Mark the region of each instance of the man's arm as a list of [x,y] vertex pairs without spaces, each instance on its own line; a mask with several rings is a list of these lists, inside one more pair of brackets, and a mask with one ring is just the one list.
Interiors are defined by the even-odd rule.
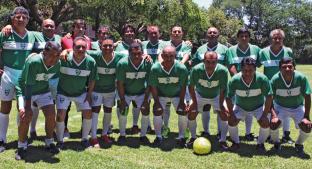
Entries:
[[304,96],[305,102],[304,108],[305,106],[304,118],[307,118],[305,119],[310,120],[309,113],[310,115],[311,103],[311,96],[309,93],[307,96],[307,94]]

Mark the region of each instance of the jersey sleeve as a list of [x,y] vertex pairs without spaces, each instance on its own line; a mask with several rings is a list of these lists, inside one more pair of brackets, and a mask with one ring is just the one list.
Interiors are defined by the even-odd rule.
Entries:
[[97,71],[97,67],[95,61],[91,63],[91,71],[88,79],[90,80],[88,81],[94,81],[99,79]]
[[124,69],[124,67],[122,63],[122,61],[121,61],[117,64],[116,73],[116,79],[119,81],[125,82],[126,78],[126,73]]
[[180,81],[180,85],[182,86],[187,85],[188,81],[188,72],[187,68],[183,65],[181,66],[183,66],[181,70],[181,73],[179,77]]
[[148,82],[150,86],[156,87],[158,85],[157,74],[155,68],[152,67],[150,72]]
[[256,47],[256,66],[259,67],[261,66],[260,53],[261,47],[260,49],[257,45]]
[[233,80],[230,80],[227,90],[227,95],[226,93],[227,98],[233,99],[231,98],[233,98],[235,94],[235,90],[233,82]]
[[306,95],[310,95],[311,93],[311,89],[308,81],[306,77],[303,77],[303,79],[301,85],[301,91],[302,89],[301,93],[304,93]]
[[272,90],[269,79],[268,78],[264,76],[263,78],[263,82],[261,87],[261,91],[264,96],[272,95]]
[[199,52],[197,51],[194,55],[192,59],[192,65],[193,67],[200,63],[201,63],[200,56],[199,57]]
[[231,49],[228,49],[226,52],[226,64],[229,66],[234,64],[234,61],[233,56],[234,58],[232,51],[231,53]]
[[189,85],[194,86],[195,86],[198,81],[198,75],[195,68],[193,67],[191,70],[190,74]]
[[220,81],[220,89],[223,90],[227,90],[228,78],[229,73],[227,69],[223,69],[222,73],[224,78],[221,78]]

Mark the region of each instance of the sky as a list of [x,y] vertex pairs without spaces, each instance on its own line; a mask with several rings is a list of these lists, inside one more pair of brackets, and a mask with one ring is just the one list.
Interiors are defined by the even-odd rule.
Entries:
[[207,8],[211,5],[212,1],[213,0],[192,0],[200,6],[200,7],[204,7]]

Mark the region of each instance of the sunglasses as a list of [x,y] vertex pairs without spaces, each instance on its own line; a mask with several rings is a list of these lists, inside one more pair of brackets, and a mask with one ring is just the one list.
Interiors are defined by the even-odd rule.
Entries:
[[79,48],[86,49],[86,46],[82,45],[77,45],[73,48],[77,49],[81,49]]

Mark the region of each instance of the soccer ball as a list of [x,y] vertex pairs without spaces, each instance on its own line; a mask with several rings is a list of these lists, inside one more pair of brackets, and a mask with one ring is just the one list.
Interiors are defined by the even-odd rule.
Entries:
[[203,155],[204,154],[208,154],[211,150],[211,144],[209,140],[203,137],[200,137],[196,139],[193,144],[193,149],[195,154]]

